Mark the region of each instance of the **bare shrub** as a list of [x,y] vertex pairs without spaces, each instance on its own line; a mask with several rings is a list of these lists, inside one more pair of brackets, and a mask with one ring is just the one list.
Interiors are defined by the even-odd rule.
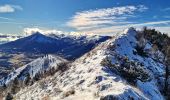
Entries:
[[143,65],[144,64],[142,64],[138,62],[131,61],[126,57],[120,59],[120,63],[116,64],[112,64],[111,59],[110,60],[107,56],[101,63],[101,65],[107,67],[113,71],[115,72],[115,71],[117,72],[129,82],[135,84],[137,79],[142,81],[143,82],[150,81],[151,78],[148,71],[146,71],[146,70]]
[[75,94],[75,90],[73,89],[72,89],[68,91],[63,94],[63,97],[67,97],[71,95],[74,95]]

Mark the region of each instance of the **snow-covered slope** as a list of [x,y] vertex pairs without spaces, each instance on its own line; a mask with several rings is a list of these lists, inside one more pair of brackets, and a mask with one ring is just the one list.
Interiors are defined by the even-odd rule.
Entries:
[[[137,32],[132,28],[128,28],[130,29],[126,29],[122,35],[123,36],[117,36],[119,37],[115,38],[115,41],[110,43],[110,46],[116,47],[115,48],[114,50],[113,47],[109,56],[112,60],[112,64],[119,65],[117,66],[121,67],[123,66],[119,66],[121,62],[121,60],[116,57],[127,57],[130,61],[134,61],[140,63],[149,74],[149,76],[151,80],[144,82],[140,81],[142,80],[137,80],[137,88],[141,90],[147,97],[148,99],[155,100],[160,100],[164,98],[161,95],[160,90],[162,90],[164,81],[165,67],[162,61],[163,61],[164,55],[158,50],[153,50],[152,45],[154,45],[150,43],[146,40],[143,40],[147,43],[144,46],[144,51],[147,52],[147,56],[142,56],[134,52],[137,52],[136,47],[139,42],[140,41],[136,39]],[[128,70],[130,70],[129,68]],[[160,58],[157,58],[158,57]]]
[[[135,53],[136,49],[135,48],[138,42],[136,39],[136,32],[133,28],[129,28],[119,35],[101,44],[91,51],[80,58],[73,62],[68,70],[63,73],[56,73],[53,77],[49,77],[38,82],[31,86],[27,87],[23,89],[15,95],[15,99],[28,100],[34,99],[36,100],[41,99],[62,100],[60,99],[69,100],[113,100],[117,99],[122,100],[164,100],[164,97],[160,94],[161,86],[162,81],[163,83],[164,67],[165,67],[161,61],[161,59],[163,56],[160,51],[152,51],[152,45],[148,41],[146,46],[144,47],[150,56],[142,56]],[[143,81],[141,75],[135,79],[135,85],[132,85],[127,79],[128,75],[123,77],[120,70],[127,71],[132,70],[122,65],[124,57],[129,62],[136,62],[133,64],[139,64],[142,72],[147,72],[147,80]],[[107,58],[111,60],[110,65],[102,65],[103,59]],[[159,53],[162,57],[156,60],[155,61],[155,56]],[[113,66],[115,66],[115,70],[112,70]],[[129,68],[134,67],[132,64]]]
[[60,57],[52,55],[46,55],[46,56],[39,58],[24,66],[23,66],[12,72],[6,77],[2,78],[0,81],[0,86],[3,86],[5,83],[6,85],[10,82],[16,78],[21,79],[19,80],[24,80],[27,76],[29,74],[31,78],[34,78],[36,74],[44,73],[46,70],[46,72],[52,69],[57,69],[59,64],[68,62],[68,61]]

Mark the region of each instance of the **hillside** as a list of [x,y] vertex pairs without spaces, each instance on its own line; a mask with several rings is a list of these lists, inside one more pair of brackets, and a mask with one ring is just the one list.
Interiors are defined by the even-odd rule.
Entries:
[[29,77],[33,79],[36,75],[40,74],[38,75],[43,74],[48,74],[44,72],[52,71],[48,73],[50,73],[50,74],[54,73],[57,68],[58,70],[58,66],[62,63],[67,63],[68,61],[60,57],[51,55],[46,55],[46,56],[39,58],[19,68],[5,77],[1,79],[0,80],[0,86],[7,85],[13,80],[17,78],[17,79],[22,80],[24,81],[27,77],[29,74]]
[[[166,66],[165,66],[163,61],[164,55],[161,51],[153,48],[153,44],[144,38],[137,39],[138,32],[132,28],[129,28],[122,33],[112,39],[102,43],[91,51],[87,53],[75,61],[70,65],[69,69],[63,72],[62,74],[58,72],[52,77],[48,77],[40,81],[39,81],[32,85],[22,89],[15,96],[14,98],[24,100],[33,98],[36,99],[54,99],[79,100],[83,98],[85,100],[115,100],[130,99],[140,100],[138,99],[147,100],[164,100],[163,91],[165,75],[165,70]],[[144,49],[139,49],[141,47]]]

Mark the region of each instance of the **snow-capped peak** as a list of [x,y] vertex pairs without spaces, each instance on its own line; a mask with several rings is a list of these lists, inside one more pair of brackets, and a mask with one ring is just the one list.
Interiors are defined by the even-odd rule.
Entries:
[[30,41],[35,41],[41,43],[51,43],[55,40],[49,38],[46,36],[38,32],[33,34],[30,36],[29,42]]
[[129,34],[133,33],[136,33],[136,30],[132,27],[125,29],[123,33],[126,34],[131,33]]

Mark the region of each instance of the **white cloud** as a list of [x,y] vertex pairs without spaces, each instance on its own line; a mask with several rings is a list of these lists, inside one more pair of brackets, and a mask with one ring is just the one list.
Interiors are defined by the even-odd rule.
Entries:
[[10,24],[23,25],[27,25],[29,23],[17,22],[11,22],[7,21],[1,22],[0,20],[0,24]]
[[15,20],[14,19],[5,17],[0,17],[0,19],[11,21]]
[[147,7],[143,5],[139,5],[138,8],[138,10],[142,12],[146,10],[148,10],[148,8]]
[[11,13],[16,11],[17,10],[23,10],[22,7],[21,7],[17,5],[11,5],[5,4],[7,5],[1,5],[0,8],[0,13]]
[[30,35],[35,33],[38,32],[42,34],[64,34],[64,32],[60,31],[54,29],[54,30],[45,29],[35,28],[24,28],[24,30],[23,30],[25,35]]
[[161,25],[166,25],[170,24],[170,20],[165,20],[167,21],[158,21],[148,22],[136,24],[132,24],[135,26],[148,26]]
[[161,32],[168,33],[169,37],[170,35],[170,26],[162,26],[158,27],[152,27],[155,28],[157,30],[159,30]]
[[[146,26],[150,27],[154,27],[162,32],[170,33],[170,29],[169,24],[170,26],[170,20],[160,21],[141,22],[139,23],[135,22],[135,20],[131,21],[126,21],[129,20],[131,18],[137,17],[137,12],[143,12],[147,10],[148,9],[147,7],[143,5],[138,5],[140,6],[129,6],[117,7],[102,9],[91,10],[79,12],[76,13],[67,24],[69,26],[76,29],[78,32],[87,33],[91,33],[100,34],[115,35],[115,33],[118,33],[129,27],[142,28],[140,27]],[[170,8],[166,8],[166,10],[170,10]],[[162,27],[159,27],[160,26]]]
[[78,12],[71,18],[71,20],[66,23],[67,25],[68,26],[74,28],[79,31],[90,31],[94,30],[99,29],[102,27],[114,26],[128,24],[133,22],[131,22],[125,21],[129,18],[131,18],[135,17],[134,14],[136,12],[142,12],[148,9],[148,8],[143,5],[138,5],[140,6],[124,6],[120,7],[106,8],[102,9],[90,10],[86,11]]
[[170,7],[163,9],[163,11],[170,11]]
[[24,30],[24,35],[26,35],[26,36],[34,34],[38,32],[45,35],[52,34],[60,35],[61,34],[70,35],[74,36],[85,35],[95,35],[92,33],[88,33],[88,34],[80,32],[76,32],[72,31],[73,32],[67,32],[53,29],[52,30],[50,29],[42,29],[35,27],[31,28],[24,28],[23,32]]
[[[159,21],[151,22],[139,23],[135,23],[123,25],[116,25],[107,27],[99,28],[91,30],[80,31],[82,32],[91,33],[104,34],[111,35],[115,35],[117,33],[121,32],[125,29],[130,27],[141,28],[144,26],[149,26],[147,27],[155,28],[162,32],[169,33],[170,35],[170,26],[166,26],[169,24],[170,24],[170,20],[166,21]],[[165,26],[157,27],[161,25],[163,25]]]
[[12,7],[17,10],[23,10],[23,8],[21,6],[17,5],[9,5]]

